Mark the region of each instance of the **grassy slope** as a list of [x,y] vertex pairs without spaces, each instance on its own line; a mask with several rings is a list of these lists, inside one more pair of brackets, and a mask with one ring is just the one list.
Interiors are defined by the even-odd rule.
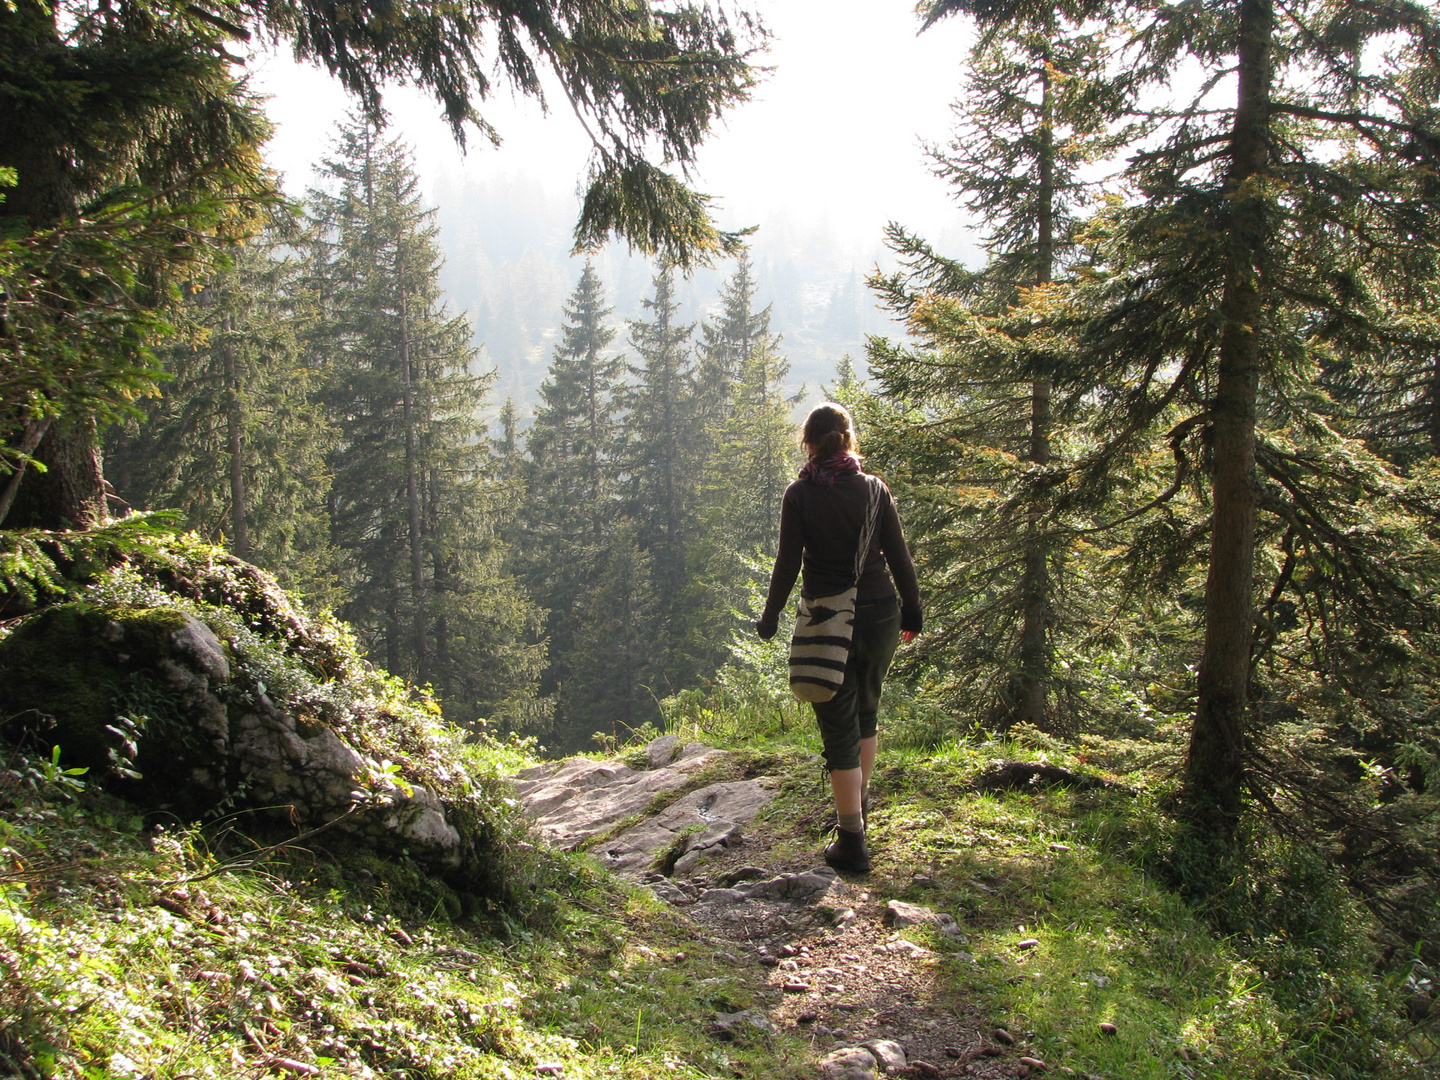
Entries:
[[[564,1064],[564,1076],[804,1076],[815,1055],[798,1033],[721,1044],[706,1033],[710,1017],[756,1002],[761,972],[696,937],[668,910],[562,857],[539,875],[555,902],[538,906],[529,925],[505,916],[464,920],[453,895],[405,869],[384,864],[341,871],[320,852],[179,887],[169,883],[215,867],[199,832],[141,833],[122,805],[41,782],[39,795],[21,791],[0,821],[0,1074],[108,1077],[294,1076],[521,1077],[548,1063]],[[1364,919],[1295,853],[1259,851],[1266,875],[1245,884],[1254,906],[1248,932],[1223,937],[1141,869],[1164,844],[1165,818],[1146,791],[1162,783],[1139,760],[1147,747],[1095,745],[1067,755],[1054,747],[989,743],[887,753],[877,779],[874,891],[952,911],[967,928],[967,955],[934,941],[948,981],[1050,1063],[1118,1080],[1154,1077],[1420,1076],[1420,1037],[1401,1031],[1384,985],[1370,978]],[[974,795],[970,781],[998,759],[1037,758],[1107,773],[1127,790]],[[817,786],[808,778],[790,785],[758,829],[770,832],[773,851],[812,861],[821,815]],[[804,734],[784,754],[799,762],[808,748]]]

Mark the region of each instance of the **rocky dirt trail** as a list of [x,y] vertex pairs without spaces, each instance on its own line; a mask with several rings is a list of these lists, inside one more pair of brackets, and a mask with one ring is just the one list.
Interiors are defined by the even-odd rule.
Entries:
[[[725,752],[667,735],[648,744],[644,767],[580,758],[538,766],[516,775],[517,790],[544,836],[556,846],[573,848],[598,835],[605,838],[589,850],[604,864],[674,906],[740,968],[753,973],[757,1007],[714,1017],[712,1035],[723,1041],[786,1028],[807,1034],[826,1080],[872,1080],[878,1076],[1010,1078],[1045,1072],[1044,1063],[1026,1056],[1014,1038],[945,986],[939,953],[908,939],[938,935],[949,963],[968,963],[963,930],[950,915],[892,898],[903,886],[925,886],[923,874],[902,882],[871,875],[838,875],[820,862],[818,848],[803,866],[780,854],[778,825],[759,816],[780,788],[772,776],[696,786],[700,770],[721,763]],[[658,813],[645,816],[656,797],[683,790]]]

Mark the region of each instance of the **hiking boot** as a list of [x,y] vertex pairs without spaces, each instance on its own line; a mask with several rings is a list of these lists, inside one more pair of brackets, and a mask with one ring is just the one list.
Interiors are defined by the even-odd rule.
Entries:
[[835,870],[858,873],[868,873],[871,869],[871,863],[863,832],[854,832],[841,828],[836,828],[836,838],[824,851],[825,862]]

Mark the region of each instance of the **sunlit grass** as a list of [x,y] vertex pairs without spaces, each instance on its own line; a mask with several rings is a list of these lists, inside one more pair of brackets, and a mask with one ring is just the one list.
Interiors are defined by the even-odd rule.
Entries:
[[[1399,1046],[1386,1042],[1386,1019],[1359,948],[1326,961],[1319,940],[1363,939],[1363,923],[1341,904],[1316,927],[1310,952],[1246,935],[1223,936],[1144,868],[1149,853],[1163,845],[1153,788],[1164,781],[1140,768],[1131,747],[1116,755],[1134,769],[1111,772],[1095,746],[1078,754],[1039,749],[1027,742],[990,741],[883,755],[876,782],[880,795],[872,826],[881,866],[902,898],[956,914],[970,941],[943,965],[953,990],[983,1002],[990,1016],[1048,1064],[1108,1077],[1264,1077],[1406,1075],[1410,1065]],[[1062,788],[980,794],[970,784],[986,770],[1010,759],[1040,760],[1117,782],[1113,789],[1078,793]],[[1260,852],[1258,874],[1282,874],[1263,860],[1283,860],[1284,852]],[[922,872],[936,884],[923,889],[905,884],[912,872]]]
[[[91,795],[55,794],[15,807],[0,819],[0,959],[12,973],[0,994],[0,1054],[36,1062],[35,1076],[155,1078],[303,1075],[297,1064],[331,1077],[514,1078],[557,1064],[565,1077],[798,1077],[812,1075],[815,1052],[794,1028],[720,1041],[709,1032],[716,1014],[769,1007],[761,969],[738,962],[741,948],[706,940],[673,910],[563,855],[539,879],[555,894],[535,925],[486,915],[411,866],[317,855],[176,888],[166,883],[216,866],[198,830],[148,834],[122,804]],[[1164,745],[1088,743],[1071,750],[1044,739],[912,741],[884,752],[874,782],[872,895],[920,903],[956,916],[968,941],[906,931],[935,952],[942,997],[975,1003],[988,1024],[1008,1029],[1023,1052],[1060,1068],[1113,1080],[1423,1076],[1395,1027],[1395,1001],[1370,973],[1364,922],[1353,908],[1327,897],[1326,870],[1273,838],[1256,840],[1254,879],[1233,915],[1246,929],[1226,934],[1167,887],[1158,856],[1168,845]],[[745,750],[693,779],[698,783],[762,773],[782,778],[776,799],[749,829],[764,836],[776,866],[813,863],[830,820],[825,780],[809,733],[739,741]],[[1110,781],[1109,789],[976,792],[975,778],[1014,759],[1045,762]],[[526,763],[513,745],[504,759],[471,763],[500,772]]]
[[338,1077],[477,1078],[533,1076],[540,1065],[558,1064],[566,1077],[707,1077],[737,1069],[777,1076],[774,1057],[801,1062],[804,1048],[782,1033],[719,1045],[706,1030],[715,1013],[748,1007],[755,991],[729,955],[707,946],[646,894],[634,895],[576,864],[562,918],[543,929],[503,932],[460,916],[455,895],[420,875],[373,861],[338,865],[304,859],[178,886],[170,882],[215,868],[196,832],[174,831],[152,839],[110,799],[88,797],[32,805],[5,818],[5,867],[27,866],[23,881],[8,870],[0,880],[0,958],[8,971],[0,996],[0,1075],[9,1061],[25,1063],[21,1076],[148,1078],[321,1075]]
[[[1366,916],[1317,854],[1273,835],[1257,821],[1246,863],[1213,912],[1194,910],[1168,885],[1175,824],[1167,809],[1183,747],[1183,730],[1158,727],[1151,739],[1084,736],[1068,742],[1026,729],[1002,739],[971,730],[904,688],[886,694],[870,838],[877,869],[870,888],[955,914],[971,939],[962,954],[944,962],[950,991],[975,1000],[1050,1064],[1107,1077],[1341,1077],[1422,1075],[1424,1045],[1398,1023],[1396,981],[1374,977]],[[774,721],[772,677],[745,678],[733,671],[721,694],[672,700],[669,716],[697,736],[739,746],[784,744],[811,763],[819,748],[813,724]],[[767,816],[779,856],[805,857],[829,823],[826,792],[796,774]],[[981,774],[1014,760],[1054,765],[1106,783],[1083,793],[1062,787],[980,793],[973,784]],[[740,708],[748,723],[714,711],[722,701]],[[930,940],[939,951],[953,951],[953,942]],[[922,888],[911,883],[917,874],[934,883]]]

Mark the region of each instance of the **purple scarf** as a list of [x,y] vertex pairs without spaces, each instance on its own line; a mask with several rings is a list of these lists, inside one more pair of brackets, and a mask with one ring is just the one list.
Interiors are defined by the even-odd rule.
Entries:
[[799,471],[799,479],[816,481],[827,486],[832,486],[838,476],[861,473],[861,459],[852,452],[845,451],[820,459],[811,459]]

